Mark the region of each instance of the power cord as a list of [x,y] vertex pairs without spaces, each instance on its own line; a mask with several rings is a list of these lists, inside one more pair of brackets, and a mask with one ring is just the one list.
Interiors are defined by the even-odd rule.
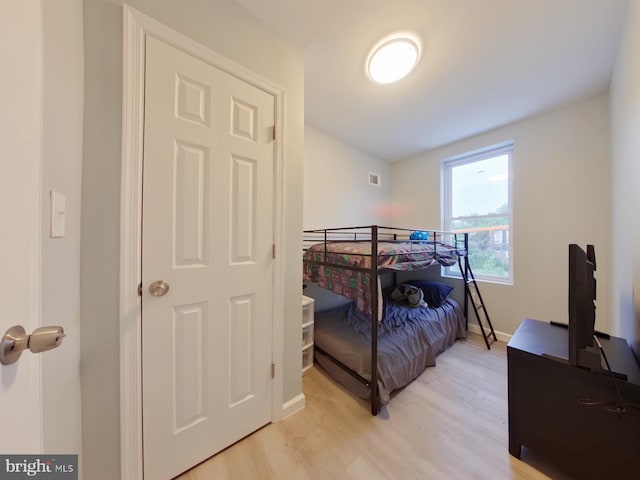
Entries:
[[590,398],[580,398],[577,403],[588,406],[601,406],[605,407],[607,411],[621,415],[627,411],[627,407],[640,408],[640,405],[625,405],[622,398],[618,383],[613,373],[605,352],[597,336],[593,334],[593,339],[601,354],[606,366],[607,371],[611,379],[617,395],[617,403],[596,401]]
[[608,408],[607,410],[616,413],[621,414],[626,412],[626,410],[619,387],[618,383],[613,373],[608,360],[605,352],[597,336],[594,334],[592,336],[597,346],[600,351],[605,363],[608,372],[613,384],[616,391],[618,402],[613,409]]

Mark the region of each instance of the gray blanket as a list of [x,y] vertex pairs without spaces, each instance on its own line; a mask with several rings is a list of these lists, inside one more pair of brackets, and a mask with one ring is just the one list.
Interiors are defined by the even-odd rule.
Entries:
[[[456,339],[466,337],[463,315],[455,301],[449,298],[440,308],[408,308],[392,302],[386,302],[385,318],[378,326],[378,387],[381,404],[388,403],[391,392],[405,386],[422,373],[425,368],[436,364],[436,356],[454,343]],[[316,345],[366,379],[371,379],[370,357],[371,321],[351,304],[315,313],[314,340]],[[316,361],[340,383],[357,395],[365,399],[369,397],[370,391],[338,367],[326,357],[316,351]]]

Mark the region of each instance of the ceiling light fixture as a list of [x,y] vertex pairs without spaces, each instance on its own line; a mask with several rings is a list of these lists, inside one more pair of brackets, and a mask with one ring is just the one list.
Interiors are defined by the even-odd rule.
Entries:
[[387,84],[395,82],[407,76],[414,68],[417,64],[420,56],[420,46],[418,41],[410,35],[402,34],[397,34],[391,37],[387,37],[378,43],[371,51],[367,59],[366,66],[366,70],[368,75],[374,82],[382,84]]

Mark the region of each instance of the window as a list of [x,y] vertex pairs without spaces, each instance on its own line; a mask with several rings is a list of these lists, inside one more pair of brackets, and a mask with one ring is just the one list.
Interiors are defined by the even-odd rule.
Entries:
[[[443,228],[448,231],[469,232],[469,262],[476,279],[512,284],[512,244],[511,167],[513,151],[513,143],[508,143],[461,155],[444,161],[442,169],[443,179]],[[444,274],[459,277],[460,273],[456,267],[446,267]]]

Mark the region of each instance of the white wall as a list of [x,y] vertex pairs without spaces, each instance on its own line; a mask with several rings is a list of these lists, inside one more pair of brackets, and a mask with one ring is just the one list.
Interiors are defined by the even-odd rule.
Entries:
[[567,322],[567,247],[568,243],[594,243],[598,262],[598,317],[595,328],[606,331],[612,329],[608,304],[609,240],[610,173],[608,127],[608,96],[602,94],[417,156],[394,164],[392,172],[393,182],[392,194],[396,213],[395,224],[438,229],[441,224],[440,199],[440,167],[443,159],[509,140],[514,140],[513,195],[514,286],[482,283],[480,287],[495,330],[512,334],[525,317]]
[[[85,66],[84,155],[82,208],[82,262],[81,266],[82,360],[83,437],[85,477],[96,480],[120,478],[119,343],[119,301],[120,179],[122,91],[122,0],[84,0]],[[286,91],[284,119],[286,132],[283,199],[285,207],[284,244],[280,250],[287,256],[284,275],[285,311],[283,394],[285,403],[301,393],[300,325],[301,321],[301,264],[303,129],[303,56],[300,50],[283,40],[231,0],[129,0],[128,4],[219,53],[283,87]]]
[[[640,214],[640,47],[640,2],[635,0],[629,3],[627,15],[615,66],[610,91],[611,103],[612,205],[611,285],[612,321],[614,332],[634,343],[637,354],[640,354],[640,226],[638,219]],[[636,304],[634,309],[633,295],[635,290]]]
[[[391,195],[391,167],[389,163],[379,159],[313,127],[305,125],[304,185],[304,210],[303,221],[305,229],[370,225],[374,224],[391,225],[391,211],[388,206]],[[381,177],[380,187],[369,185],[369,172],[379,173]]]
[[[391,164],[365,152],[343,141],[309,125],[305,125],[305,134],[304,181],[303,185],[304,199],[303,225],[305,229],[378,225],[388,226],[392,224],[391,195]],[[321,310],[350,301],[310,283],[305,290],[305,295],[315,298],[315,310]],[[380,186],[369,185],[369,172],[380,174]]]
[[[51,453],[81,453],[80,323],[80,224],[81,202],[83,87],[84,82],[83,57],[82,0],[47,0],[42,2],[43,12],[43,75],[44,79],[43,102],[42,244],[42,325],[62,325],[67,335],[62,346],[53,351],[42,354],[44,443],[44,451]],[[49,190],[56,190],[66,196],[66,233],[64,238],[50,238]]]

